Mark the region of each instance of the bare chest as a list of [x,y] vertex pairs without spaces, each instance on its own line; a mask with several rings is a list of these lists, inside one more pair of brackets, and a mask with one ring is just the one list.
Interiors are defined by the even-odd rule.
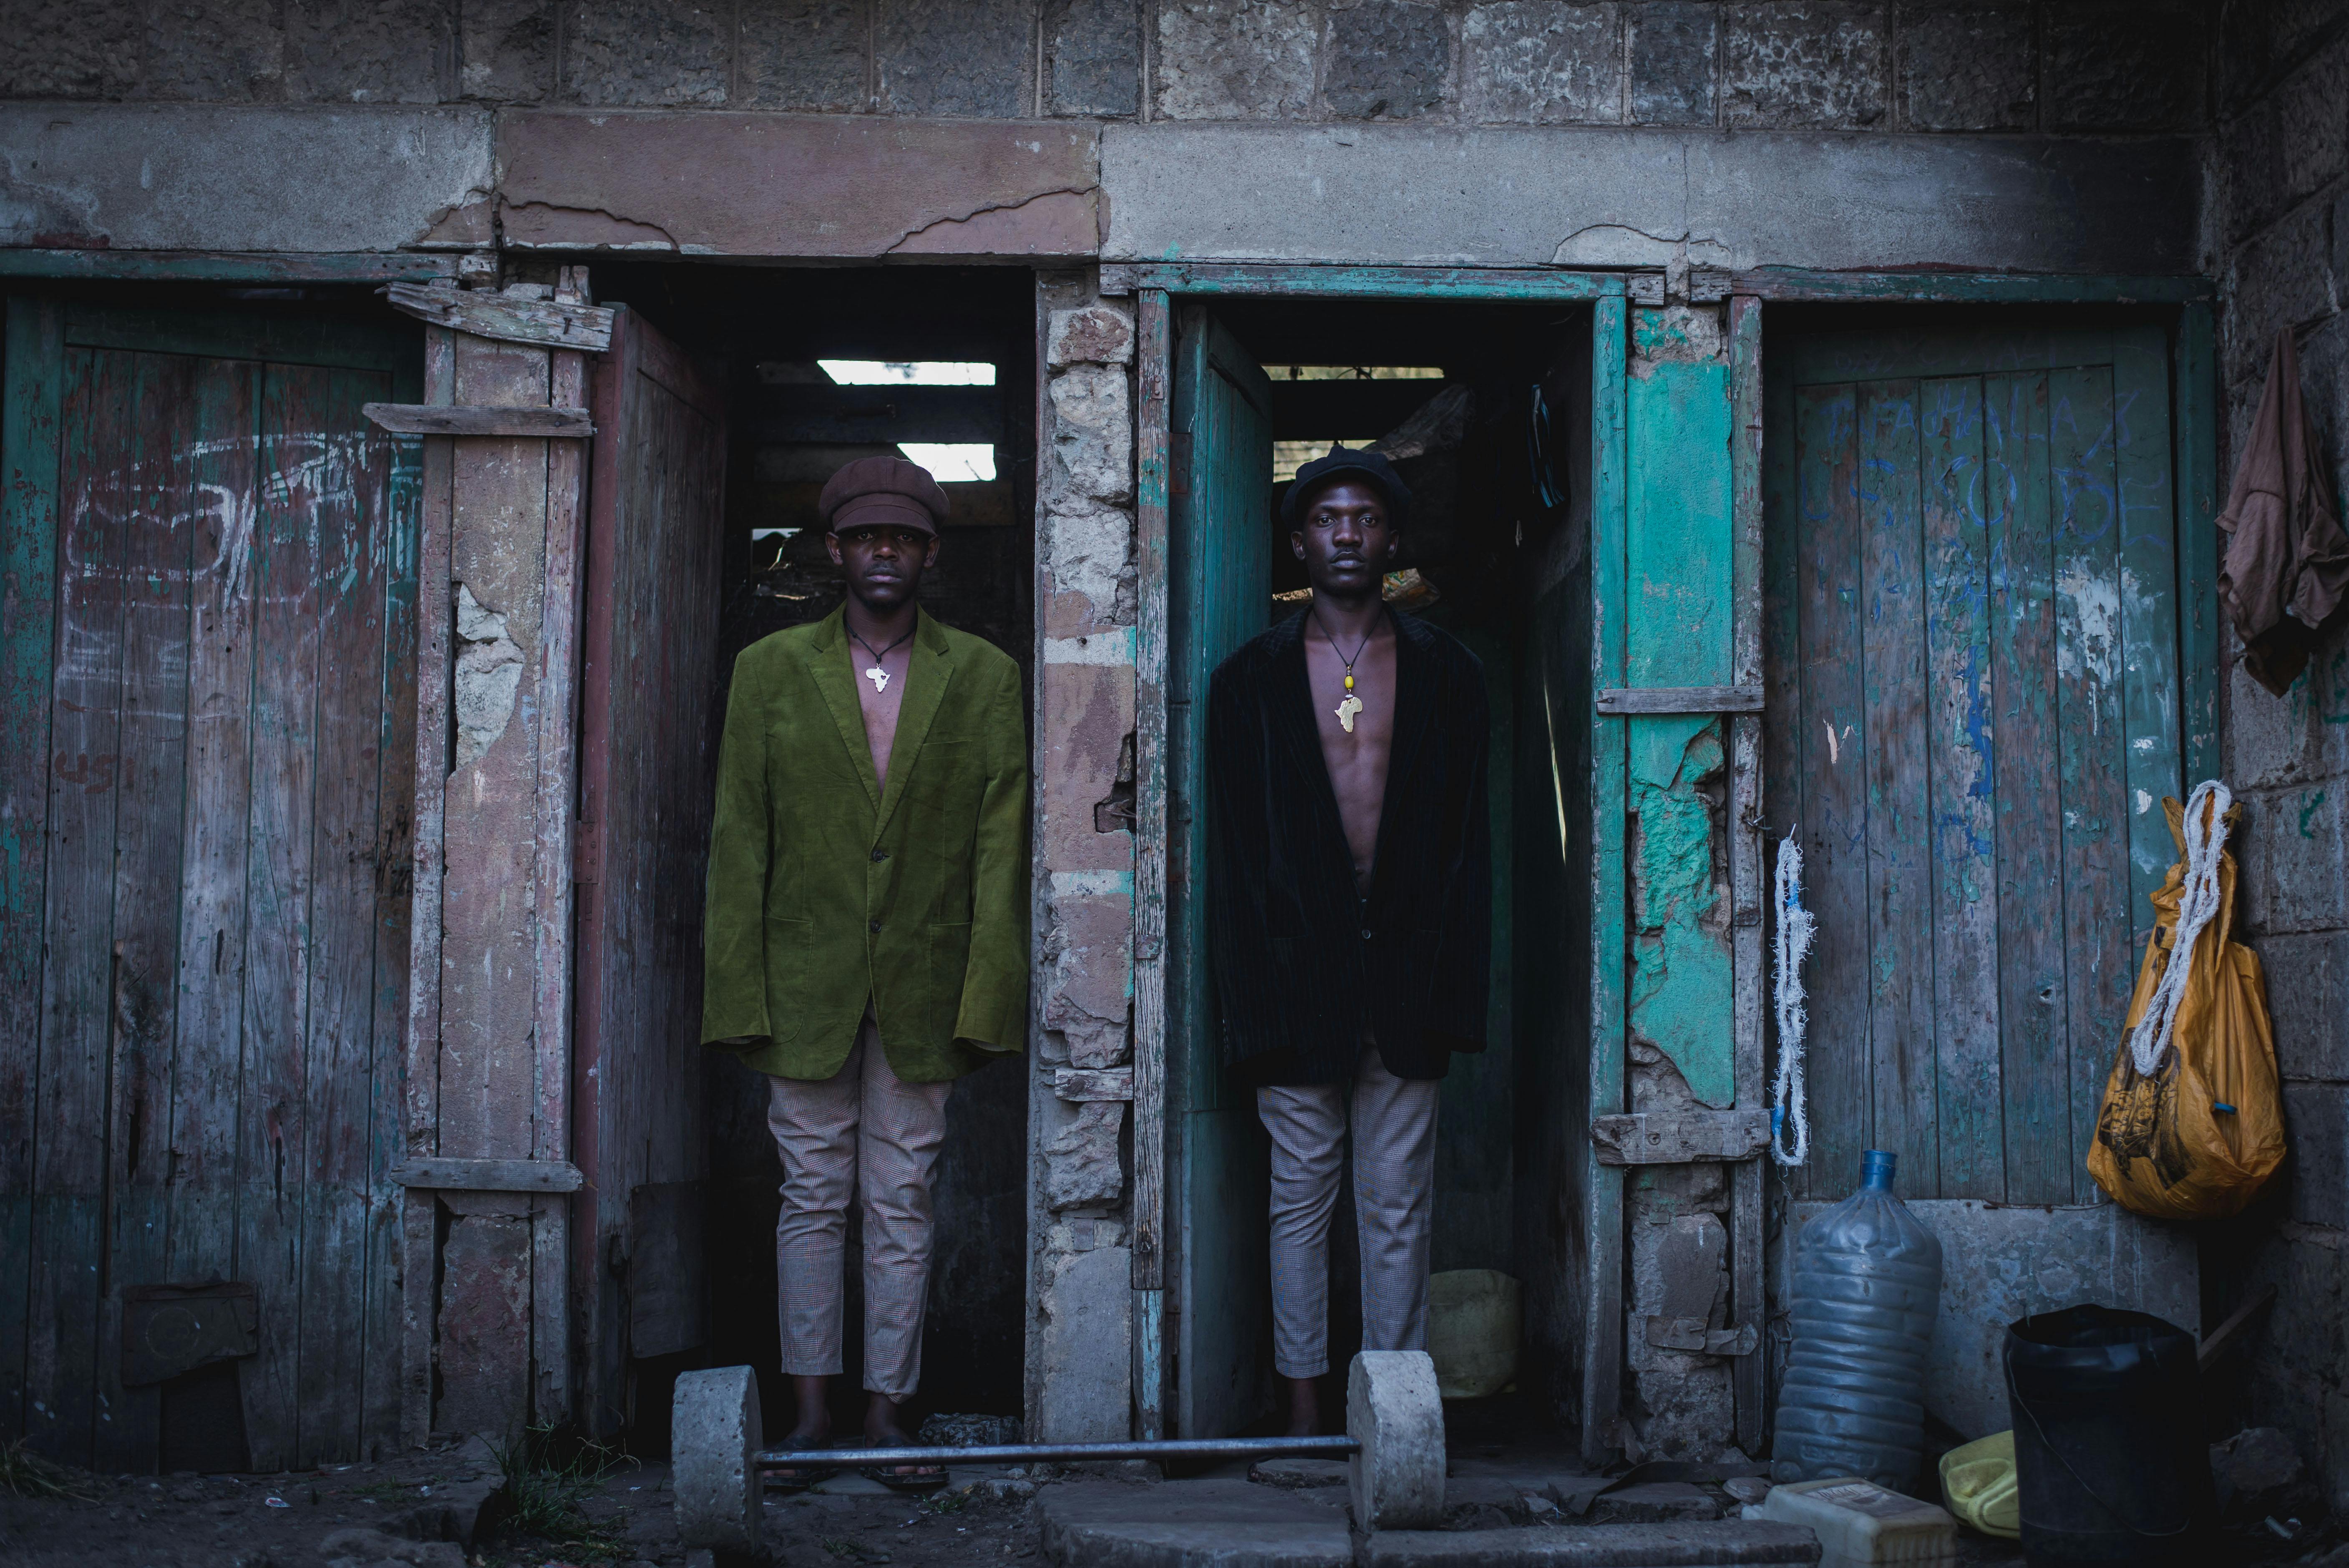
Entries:
[[894,648],[877,659],[852,643],[851,649],[860,708],[877,782],[885,787],[910,661],[908,646]]
[[1394,730],[1395,701],[1395,645],[1392,635],[1375,638],[1353,660],[1351,690],[1347,689],[1347,664],[1324,639],[1309,639],[1306,645],[1307,672],[1317,732],[1340,819],[1359,876],[1367,877],[1377,835]]

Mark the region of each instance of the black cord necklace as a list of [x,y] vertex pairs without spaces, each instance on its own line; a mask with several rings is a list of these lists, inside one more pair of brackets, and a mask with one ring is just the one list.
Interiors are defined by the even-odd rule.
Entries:
[[1371,636],[1375,635],[1376,624],[1361,640],[1352,656],[1349,656],[1339,647],[1325,624],[1316,614],[1312,617],[1318,629],[1322,630],[1325,638],[1344,666],[1344,695],[1334,712],[1346,733],[1353,733],[1356,716],[1362,710],[1364,705],[1355,692],[1354,665],[1366,648]]
[[885,694],[891,676],[883,665],[883,661],[887,654],[909,639],[915,634],[911,629],[882,649],[874,650],[871,644],[852,630],[850,634],[853,639],[866,650],[873,657],[873,665],[860,673],[874,683],[876,695]]

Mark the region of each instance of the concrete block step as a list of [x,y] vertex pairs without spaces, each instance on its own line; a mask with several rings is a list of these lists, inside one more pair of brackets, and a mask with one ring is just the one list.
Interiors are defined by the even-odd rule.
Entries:
[[1361,1568],[1746,1568],[1750,1565],[1816,1565],[1821,1561],[1821,1545],[1808,1528],[1780,1526],[1769,1522],[1725,1521],[1553,1527],[1542,1526],[1456,1532],[1387,1532],[1366,1537],[1357,1559]]

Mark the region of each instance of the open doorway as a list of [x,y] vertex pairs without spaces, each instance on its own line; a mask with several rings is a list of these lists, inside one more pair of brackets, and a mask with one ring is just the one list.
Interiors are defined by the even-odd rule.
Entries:
[[[774,1231],[780,1173],[762,1080],[726,1053],[698,1047],[701,901],[719,729],[736,655],[764,636],[825,618],[843,599],[816,504],[825,479],[856,457],[899,454],[929,467],[952,500],[936,563],[920,590],[926,612],[1003,650],[1033,679],[1033,296],[1031,274],[1021,269],[795,269],[599,262],[594,275],[599,303],[626,308],[599,387],[585,634],[589,661],[582,762],[584,853],[575,1115],[595,1222],[575,1250],[581,1297],[591,1304],[589,1408],[598,1429],[626,1428],[640,1449],[663,1446],[672,1379],[690,1366],[750,1364],[772,1417],[792,1408],[780,1366]],[[919,1390],[906,1418],[942,1413],[1021,1414],[1027,1102],[1024,1065],[1015,1059],[956,1080],[933,1188],[935,1238]],[[850,1430],[862,1420],[860,1226],[850,1207],[838,1423]]]
[[[1433,1270],[1492,1271],[1519,1282],[1525,1322],[1515,1385],[1455,1408],[1455,1419],[1547,1429],[1578,1421],[1582,1280],[1580,1127],[1587,1123],[1588,921],[1588,837],[1589,309],[1564,302],[1486,304],[1243,298],[1175,304],[1172,325],[1169,718],[1171,826],[1168,1112],[1177,1290],[1172,1329],[1176,1429],[1188,1437],[1247,1429],[1271,1408],[1264,1138],[1250,1093],[1223,1068],[1215,1032],[1195,889],[1204,836],[1194,810],[1207,759],[1200,717],[1207,675],[1235,646],[1310,602],[1278,508],[1297,467],[1337,443],[1377,446],[1395,461],[1415,497],[1386,598],[1458,637],[1484,662],[1492,721],[1493,954],[1486,1051],[1454,1059],[1439,1111]],[[1361,1340],[1351,1200],[1340,1197],[1331,1236],[1330,1408],[1341,1405],[1343,1369]]]

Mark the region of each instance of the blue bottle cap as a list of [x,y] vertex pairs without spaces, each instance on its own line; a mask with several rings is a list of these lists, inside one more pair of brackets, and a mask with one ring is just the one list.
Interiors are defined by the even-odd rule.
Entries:
[[1893,1189],[1898,1156],[1892,1151],[1870,1150],[1864,1151],[1863,1174],[1865,1189],[1889,1192]]

